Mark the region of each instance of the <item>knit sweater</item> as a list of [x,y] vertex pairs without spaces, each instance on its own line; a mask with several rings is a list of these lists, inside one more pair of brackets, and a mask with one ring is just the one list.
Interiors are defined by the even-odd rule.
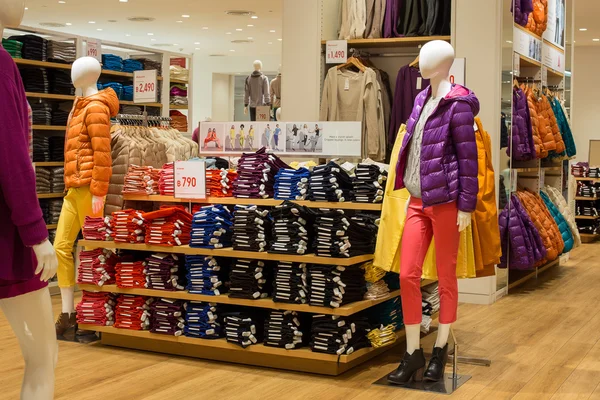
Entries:
[[358,39],[363,38],[366,30],[367,6],[365,0],[342,0],[341,5],[341,24],[339,36],[340,40]]
[[31,247],[44,241],[48,235],[36,194],[36,178],[29,154],[28,137],[29,133],[28,108],[24,87],[18,69],[9,54],[0,46],[0,119],[1,123],[0,128],[0,253],[3,257],[0,261],[0,280],[28,280],[33,278],[37,263]]
[[245,85],[245,92],[244,103],[246,107],[254,108],[270,104],[270,100],[269,81],[267,76],[260,71],[254,71],[251,75],[246,78]]
[[277,108],[281,107],[281,85],[282,75],[278,73],[278,76],[271,81],[270,88],[270,95],[273,108]]

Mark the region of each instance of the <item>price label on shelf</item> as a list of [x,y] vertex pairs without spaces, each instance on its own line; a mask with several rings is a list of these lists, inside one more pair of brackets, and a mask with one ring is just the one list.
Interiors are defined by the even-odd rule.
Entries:
[[206,199],[206,167],[204,161],[180,161],[175,163],[174,169],[175,171],[175,198],[188,199]]
[[256,110],[256,121],[261,122],[269,122],[270,120],[270,107],[268,106],[258,106]]
[[347,51],[348,46],[346,40],[332,40],[326,42],[326,64],[342,64],[347,62]]
[[88,57],[92,57],[96,59],[100,62],[102,61],[101,41],[97,39],[87,39],[86,44],[87,51],[87,55]]
[[157,70],[134,71],[134,103],[152,103],[157,101]]

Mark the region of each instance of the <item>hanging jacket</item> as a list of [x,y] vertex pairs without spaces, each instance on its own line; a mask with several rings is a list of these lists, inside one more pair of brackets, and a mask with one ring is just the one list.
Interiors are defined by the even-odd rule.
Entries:
[[534,144],[536,156],[539,159],[548,157],[548,150],[546,150],[542,137],[539,130],[539,121],[536,107],[537,99],[531,87],[525,86],[524,84],[520,86],[527,98],[528,105],[532,130],[532,136]]
[[564,243],[564,247],[562,253],[567,253],[571,251],[574,245],[574,240],[569,226],[566,220],[561,214],[556,206],[552,202],[546,193],[542,191],[540,195],[558,227]]
[[528,100],[530,107],[533,106],[537,118],[537,127],[538,135],[542,143],[545,156],[541,158],[547,157],[552,152],[556,152],[557,144],[551,127],[548,113],[544,111],[544,105],[536,90],[529,90],[528,95]]
[[533,11],[529,14],[527,24],[525,27],[531,32],[541,37],[545,31],[547,27],[548,13],[548,7],[547,0],[533,0]]
[[256,70],[246,78],[245,83],[244,106],[254,108],[261,106],[268,105],[271,103],[270,98],[269,82],[268,77],[261,72]]
[[513,102],[512,139],[509,146],[506,151],[507,155],[515,160],[522,161],[527,161],[535,158],[535,153],[529,109],[526,96],[520,88],[513,87]]
[[500,133],[501,131],[500,149],[505,148],[509,146],[508,131],[508,129],[506,119],[506,114],[503,112],[501,112],[501,118]]
[[[424,127],[421,156],[420,173],[422,200],[425,207],[457,201],[457,206],[460,211],[473,212],[476,208],[478,187],[477,177],[478,173],[477,147],[474,131],[474,117],[479,113],[479,101],[472,91],[460,85],[453,84],[450,92],[444,97],[426,122]],[[410,142],[424,105],[431,95],[431,85],[417,96],[412,114],[407,124],[407,132],[398,159],[396,170],[395,189],[404,188],[404,176]]]
[[564,155],[566,149],[565,144],[561,135],[556,118],[553,111],[549,101],[546,96],[542,95],[540,97],[538,108],[538,115],[541,114],[546,121],[547,125],[547,129],[550,129],[554,138],[556,144],[555,155],[559,156]]
[[66,133],[64,150],[65,156],[65,172],[64,179],[66,189],[90,186],[91,195],[102,197],[107,194],[111,175],[110,118],[116,116],[119,110],[119,101],[113,89],[109,88],[87,97],[77,97],[74,103]]
[[524,218],[528,218],[520,209],[516,207],[515,202],[518,203],[516,196],[512,195],[510,204],[505,207],[500,214],[499,219],[499,223],[502,251],[501,261],[499,267],[503,268],[518,269],[531,269],[535,263],[533,250],[533,246],[525,226]]
[[[528,19],[530,14],[533,10],[533,5],[532,0],[516,0],[511,2],[511,10],[514,16],[514,22],[524,27],[527,26]],[[514,2],[514,8],[512,7]]]
[[560,192],[559,190],[551,186],[547,185],[544,190],[545,190],[550,199],[556,206],[567,222],[571,230],[572,235],[574,239],[574,247],[579,247],[581,244],[581,240],[579,232],[574,215],[573,214],[570,207],[568,205],[566,200]]
[[504,176],[501,174],[499,177],[499,209],[504,209],[506,205],[508,202],[508,196],[507,196]]
[[550,101],[552,108],[552,110],[556,118],[562,138],[565,144],[566,153],[569,158],[575,157],[576,153],[576,145],[574,141],[570,125],[568,119],[567,119],[562,106],[560,102],[557,98],[552,98]]

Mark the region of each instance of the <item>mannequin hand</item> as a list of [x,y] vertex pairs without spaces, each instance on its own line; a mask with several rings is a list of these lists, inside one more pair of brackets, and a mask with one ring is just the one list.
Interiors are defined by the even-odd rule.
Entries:
[[460,211],[458,211],[457,224],[459,231],[460,232],[464,231],[471,223],[471,213]]
[[409,207],[411,198],[411,196],[409,196],[406,203],[405,208],[405,219],[407,216]]
[[100,215],[101,211],[103,210],[105,199],[105,197],[93,196],[92,201],[92,207],[93,215],[96,216]]
[[244,115],[248,115],[248,107],[244,107]]
[[38,265],[35,271],[36,276],[41,273],[40,280],[46,282],[50,279],[56,274],[58,263],[57,257],[54,248],[47,238],[45,241],[40,244],[33,246],[33,249],[36,256]]

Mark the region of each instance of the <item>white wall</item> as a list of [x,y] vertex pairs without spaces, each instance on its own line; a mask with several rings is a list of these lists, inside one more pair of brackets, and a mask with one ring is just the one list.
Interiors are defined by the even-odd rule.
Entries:
[[212,119],[215,121],[233,121],[233,99],[232,76],[228,74],[213,73],[212,82]]

